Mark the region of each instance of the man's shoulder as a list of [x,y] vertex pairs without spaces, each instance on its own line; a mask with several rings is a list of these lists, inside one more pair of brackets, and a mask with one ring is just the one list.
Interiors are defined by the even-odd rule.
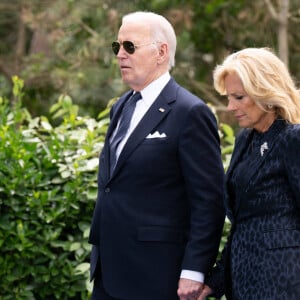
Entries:
[[204,100],[199,96],[194,93],[187,88],[176,82],[177,81],[173,78],[171,78],[166,88],[173,91],[175,94],[176,100],[185,104],[186,105],[193,105],[206,104]]

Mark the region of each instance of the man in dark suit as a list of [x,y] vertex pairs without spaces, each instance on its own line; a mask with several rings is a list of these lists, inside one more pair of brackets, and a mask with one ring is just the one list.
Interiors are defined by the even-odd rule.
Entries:
[[[93,244],[91,259],[91,278],[94,279],[93,300],[117,299],[130,300],[179,300],[197,299],[202,289],[205,275],[211,270],[217,255],[224,221],[223,194],[224,173],[221,158],[217,122],[212,112],[204,102],[177,84],[168,71],[173,67],[176,48],[176,38],[173,27],[164,17],[150,12],[136,12],[123,17],[117,40],[111,45],[117,57],[123,81],[133,89],[126,93],[116,102],[111,111],[111,121],[104,146],[100,158],[98,180],[98,197],[93,217],[89,241]],[[129,116],[129,104],[134,102],[133,114]],[[138,93],[137,100],[133,101]]]

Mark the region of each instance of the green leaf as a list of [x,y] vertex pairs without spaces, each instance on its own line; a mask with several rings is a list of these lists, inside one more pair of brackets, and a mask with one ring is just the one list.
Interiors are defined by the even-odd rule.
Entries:
[[90,265],[89,263],[82,263],[78,265],[77,265],[75,269],[77,275],[79,274],[83,274],[89,271]]

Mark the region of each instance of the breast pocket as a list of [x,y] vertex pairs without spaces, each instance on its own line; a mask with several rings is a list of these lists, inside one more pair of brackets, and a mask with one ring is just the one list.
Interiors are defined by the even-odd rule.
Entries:
[[165,137],[161,138],[145,138],[143,142],[144,145],[156,145],[170,142],[170,139],[168,137]]

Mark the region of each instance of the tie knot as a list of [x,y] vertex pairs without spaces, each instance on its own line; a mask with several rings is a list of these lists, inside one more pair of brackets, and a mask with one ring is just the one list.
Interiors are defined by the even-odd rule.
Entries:
[[142,98],[141,93],[139,92],[135,92],[131,97],[130,102],[135,103],[140,99]]

